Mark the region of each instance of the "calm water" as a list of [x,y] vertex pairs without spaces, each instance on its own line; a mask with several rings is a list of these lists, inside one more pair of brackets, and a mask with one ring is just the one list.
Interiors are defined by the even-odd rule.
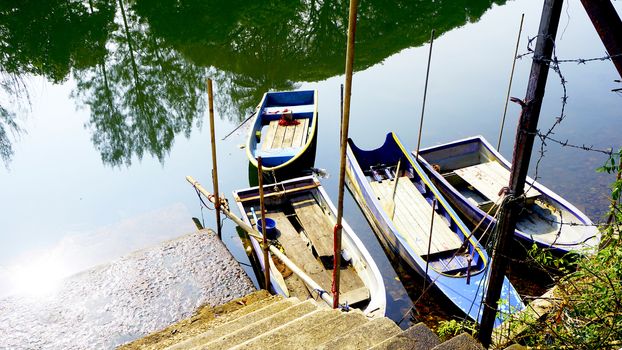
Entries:
[[[266,90],[319,89],[320,119],[316,165],[332,174],[322,182],[336,199],[338,163],[339,89],[343,80],[347,2],[276,1],[265,4],[252,1],[75,1],[5,2],[0,7],[1,46],[0,153],[7,167],[0,167],[0,296],[21,291],[46,291],[61,277],[195,229],[190,217],[203,217],[206,226],[215,226],[213,212],[203,208],[183,176],[191,175],[210,188],[211,156],[205,102],[205,79],[210,76],[215,83],[218,140],[245,118]],[[416,148],[430,29],[436,29],[438,37],[435,42],[422,141],[423,147],[480,133],[496,144],[520,15],[526,13],[520,52],[525,52],[527,39],[536,35],[542,5],[533,1],[363,1],[360,7],[351,115],[350,136],[362,147],[374,148],[394,129],[410,149]],[[618,136],[622,126],[622,96],[610,91],[621,86],[613,80],[620,79],[610,61],[585,64],[567,63],[560,66],[568,87],[567,119],[556,129],[555,138],[602,148],[622,146]],[[606,158],[601,154],[578,151],[549,144],[538,172],[540,180],[598,221],[607,208],[608,184],[613,178],[593,172]],[[565,4],[556,47],[559,59],[601,57],[605,51],[578,0]],[[242,129],[217,145],[221,191],[228,195],[234,189],[248,186],[248,165],[243,148],[247,129]],[[409,303],[394,272],[353,200],[347,195],[345,217],[364,238],[385,271],[390,295],[403,310]],[[559,114],[562,94],[559,79],[551,73],[539,126],[547,130]],[[519,108],[510,104],[501,152],[510,158]],[[511,96],[524,97],[530,63],[529,57],[518,61]],[[235,230],[227,221],[223,237],[239,261],[247,262]],[[13,120],[23,132],[17,134],[9,124]],[[620,14],[622,3],[613,2]]]

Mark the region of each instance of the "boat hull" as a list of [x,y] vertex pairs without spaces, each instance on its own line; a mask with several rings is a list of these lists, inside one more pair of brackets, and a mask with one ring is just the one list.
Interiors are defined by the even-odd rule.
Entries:
[[[355,152],[359,154],[358,158],[368,157],[367,162],[375,162],[384,156],[387,163],[395,162],[397,157],[408,157],[416,169],[419,165],[403,148],[395,135],[390,133],[382,147],[372,151],[353,150],[354,144],[350,141],[348,146],[346,167],[347,185],[380,240],[395,258],[396,257],[434,286],[462,311],[476,321],[481,320],[482,301],[485,294],[485,288],[488,275],[488,257],[477,241],[470,242],[478,251],[481,256],[480,263],[484,265],[478,272],[466,277],[449,276],[438,272],[426,266],[426,261],[415,252],[410,241],[396,226],[380,203],[360,165]],[[502,298],[508,301],[501,306],[501,314],[504,315],[522,310],[524,306],[518,294],[512,286],[507,278],[505,278],[502,293]],[[469,234],[464,225],[442,197],[440,193],[436,193],[439,205],[446,206],[457,230],[463,232],[465,239]],[[420,177],[431,184],[419,166]],[[495,321],[496,326],[500,325],[503,319],[501,315]]]
[[[386,310],[386,292],[381,272],[372,257],[363,243],[346,221],[342,219],[342,248],[344,253],[348,258],[348,264],[355,270],[369,292],[369,299],[363,302],[362,312],[368,317],[384,317]],[[329,218],[336,218],[337,210],[315,176],[307,176],[284,181],[263,187],[270,192],[277,187],[281,188],[283,199],[308,194],[312,194],[319,201]],[[289,295],[287,288],[278,278],[279,271],[271,267],[271,286],[276,293],[283,295]],[[247,213],[248,209],[240,199],[242,197],[252,195],[257,187],[235,191],[236,204],[241,213]],[[253,250],[261,266],[262,272],[265,267],[261,246],[256,240],[252,239]],[[242,215],[242,219],[248,224],[252,225],[247,215]],[[290,256],[297,253],[285,250],[285,254]],[[320,293],[329,292],[328,287]],[[332,246],[332,234],[330,245]]]
[[[253,120],[246,144],[247,156],[252,167],[257,169],[257,157],[262,156],[262,170],[267,173],[271,173],[273,179],[276,175],[277,180],[299,176],[314,164],[317,139],[318,117],[318,97],[316,90],[272,92],[265,93],[256,110],[257,112]],[[295,130],[300,126],[292,125],[289,130],[274,131],[284,127],[274,123],[285,117],[288,110],[294,122],[305,129],[299,134]],[[269,127],[273,124],[274,130]]]
[[[515,231],[515,238],[521,242],[529,244],[536,244],[541,247],[549,249],[558,254],[564,254],[572,251],[590,255],[598,245],[600,238],[600,234],[589,218],[574,206],[546,187],[531,178],[527,178],[527,185],[540,194],[534,206],[541,206],[560,213],[559,216],[550,216],[550,224],[527,225],[539,219],[526,217],[520,218]],[[446,172],[489,161],[496,162],[509,172],[511,164],[500,154],[481,136],[476,136],[420,150],[419,157],[423,168],[434,183],[457,210],[474,225],[481,225],[479,227],[492,229],[496,223],[492,211],[488,213],[467,199],[464,193],[449,182],[442,174]],[[436,165],[441,169],[441,173],[437,172],[432,164]],[[542,216],[540,211],[536,210],[534,215]],[[556,221],[564,223],[560,225]]]

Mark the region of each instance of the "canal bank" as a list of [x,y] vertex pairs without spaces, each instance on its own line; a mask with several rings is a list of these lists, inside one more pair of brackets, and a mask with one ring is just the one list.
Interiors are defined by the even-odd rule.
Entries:
[[130,254],[106,264],[89,269],[65,279],[57,289],[45,295],[13,295],[0,300],[0,349],[110,349],[144,336],[190,316],[202,305],[211,307],[223,304],[246,295],[255,290],[252,282],[224,245],[212,230],[201,230]]

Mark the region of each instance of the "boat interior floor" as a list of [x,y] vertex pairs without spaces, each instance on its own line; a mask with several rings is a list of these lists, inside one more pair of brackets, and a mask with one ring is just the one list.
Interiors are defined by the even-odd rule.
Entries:
[[279,120],[273,120],[269,122],[261,147],[262,151],[278,150],[288,148],[298,148],[303,146],[306,142],[308,134],[310,118],[293,118],[300,123],[289,125],[279,125]]
[[[332,244],[333,239],[331,223],[322,208],[311,194],[294,195],[282,205],[267,208],[266,217],[274,219],[278,230],[277,240],[288,257],[327,292],[330,292],[332,284],[333,265]],[[360,304],[370,299],[370,292],[355,270],[351,263],[342,259],[342,264],[340,272],[340,302],[350,305]],[[318,291],[310,290],[305,285],[295,274],[285,273],[283,275],[291,295],[304,299],[318,297]]]
[[525,207],[519,214],[516,226],[518,230],[528,235],[536,237],[540,241],[547,244],[571,244],[580,242],[584,237],[585,230],[577,218],[567,211],[558,209],[553,207],[544,201],[538,199],[532,204]]
[[463,240],[450,228],[448,219],[434,211],[434,221],[431,244],[429,236],[433,209],[431,205],[408,176],[401,176],[398,180],[394,198],[392,193],[395,186],[395,180],[371,181],[370,183],[373,190],[385,211],[392,220],[397,229],[406,239],[415,253],[421,256],[439,256],[446,252],[455,253],[463,247]]

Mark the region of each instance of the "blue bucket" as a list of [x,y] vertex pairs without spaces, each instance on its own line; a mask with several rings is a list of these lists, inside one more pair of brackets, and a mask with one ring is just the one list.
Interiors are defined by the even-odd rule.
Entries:
[[[277,238],[277,233],[276,224],[275,220],[274,220],[270,218],[265,218],[266,224],[266,236],[267,238],[272,240]],[[260,218],[257,222],[257,229],[261,234],[262,230],[262,221]]]

